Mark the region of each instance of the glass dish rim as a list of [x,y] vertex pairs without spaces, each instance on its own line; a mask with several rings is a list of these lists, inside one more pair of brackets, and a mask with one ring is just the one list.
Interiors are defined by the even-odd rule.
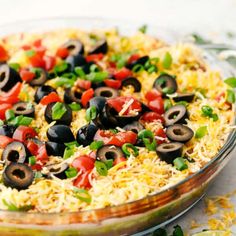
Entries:
[[[86,214],[91,212],[95,213],[104,210],[108,210],[112,209],[115,213],[115,209],[121,207],[125,207],[131,204],[135,204],[143,201],[151,199],[151,198],[162,194],[167,191],[172,190],[185,183],[204,172],[208,168],[220,159],[222,155],[234,142],[236,138],[236,129],[233,129],[229,134],[226,141],[222,147],[216,155],[204,166],[201,169],[182,180],[175,184],[171,186],[153,194],[147,196],[134,201],[124,203],[117,205],[100,208],[86,210],[66,212],[51,212],[47,213],[37,212],[24,212],[4,210],[0,209],[0,212],[15,213],[23,215],[51,216],[60,214],[61,215],[69,215],[78,213],[81,214]],[[41,21],[47,22],[48,21],[63,21],[61,20],[69,21],[82,20],[95,21],[97,20],[104,23],[109,19],[109,23],[113,22],[114,23],[113,27],[116,27],[115,22],[119,21],[119,25],[125,22],[132,26],[132,29],[136,25],[143,25],[143,22],[139,20],[121,19],[117,18],[107,17],[73,16],[57,16],[55,17],[51,17],[35,18],[27,19],[16,21],[12,21],[5,23],[0,23],[0,28],[13,27],[17,28],[17,26],[21,27],[25,24],[35,24]],[[156,27],[164,32],[169,33],[175,34],[181,37],[182,35],[168,28],[163,28],[157,24],[149,23],[147,25],[152,28]],[[14,34],[15,33],[10,33],[4,34],[3,30],[3,35],[0,36],[1,39],[5,35],[6,36]],[[206,53],[206,50],[199,45],[196,46]],[[236,123],[236,114],[234,117],[234,126]],[[230,152],[234,150],[235,146],[232,146]],[[43,32],[47,32],[46,28]],[[83,25],[82,27],[77,27],[83,29]],[[232,68],[227,62],[228,66]],[[19,32],[25,32],[24,30]],[[235,109],[236,102],[234,106]],[[60,28],[64,29],[65,27]],[[50,29],[47,31],[51,31]]]

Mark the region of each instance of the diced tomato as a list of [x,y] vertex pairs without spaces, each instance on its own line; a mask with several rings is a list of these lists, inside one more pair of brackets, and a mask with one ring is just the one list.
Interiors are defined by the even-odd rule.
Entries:
[[161,92],[160,94],[157,90],[153,89],[152,90],[146,93],[145,98],[146,98],[148,102],[147,101],[147,106],[153,111],[158,112],[156,113],[163,114],[164,112],[164,102],[161,96]]
[[84,155],[80,156],[78,158],[74,159],[72,163],[72,167],[76,168],[78,171],[82,170],[82,172],[86,172],[93,169],[94,167],[94,159],[93,159],[87,155]]
[[61,59],[65,59],[69,54],[69,50],[67,48],[63,47],[59,47],[57,50],[56,55],[57,56],[61,58]]
[[89,62],[96,62],[102,60],[104,56],[104,54],[100,53],[96,54],[94,54],[88,55],[86,57],[86,61]]
[[132,71],[124,67],[124,68],[121,69],[116,71],[113,75],[115,79],[119,80],[123,80],[127,78],[128,77],[132,76]]
[[31,46],[29,45],[23,45],[21,48],[26,51],[31,49]]
[[116,89],[119,89],[121,85],[121,81],[117,80],[110,79],[106,79],[105,81],[104,79],[104,83],[106,84],[106,86]]
[[43,165],[37,163],[31,166],[32,170],[41,171],[43,167]]
[[33,42],[33,46],[36,47],[41,47],[42,45],[42,39],[37,39]]
[[39,147],[36,157],[36,160],[39,161],[44,164],[48,161],[49,157],[48,157],[45,144],[43,144],[43,145]]
[[38,152],[39,146],[32,140],[28,140],[26,143],[27,148],[30,152],[32,155],[36,156]]
[[37,134],[35,130],[33,128],[25,126],[20,126],[14,131],[12,139],[19,141],[24,142],[29,138],[32,138],[36,136]]
[[87,80],[78,79],[75,84],[75,87],[80,87],[78,88],[86,90],[90,89],[92,84],[91,81]]
[[162,95],[158,90],[154,89],[153,89],[149,91],[145,94],[145,98],[149,101],[153,100],[162,96]]
[[33,50],[35,50],[36,54],[42,58],[44,57],[46,51],[46,47],[42,46],[38,47],[33,47]]
[[86,107],[86,106],[91,98],[94,96],[94,90],[91,88],[86,91],[84,92],[83,93],[81,97],[81,104],[84,106],[82,107]]
[[133,56],[132,54],[128,60],[128,64],[129,64],[139,59],[140,58],[139,54],[133,54]]
[[42,56],[37,53],[36,52],[33,56],[29,57],[30,64],[34,67],[46,68],[45,67],[45,62],[42,57]]
[[[155,133],[156,139],[157,144],[161,144],[165,142],[166,141],[162,139],[166,139],[166,137],[167,137],[165,132],[163,128],[160,127],[159,129],[155,130],[154,135]],[[158,139],[159,136],[160,139]]]
[[103,141],[105,145],[106,144],[113,145],[121,147],[123,144],[128,143],[135,144],[137,140],[137,134],[131,131],[121,132],[119,132],[115,134],[111,131],[107,130],[98,130],[95,135],[94,138],[94,140],[99,141]]
[[225,93],[224,92],[220,93],[217,97],[216,95],[215,99],[218,103],[219,101],[220,103],[221,97],[222,99],[225,95]]
[[4,104],[6,103],[13,104],[19,101],[18,95],[19,95],[21,89],[21,85],[22,85],[19,81],[12,89],[7,92],[5,92],[1,91],[0,94],[0,104]]
[[4,148],[10,143],[14,141],[15,140],[7,136],[1,135],[0,136],[0,148]]
[[21,79],[24,81],[28,82],[32,81],[35,76],[35,73],[26,69],[22,69],[20,72]]
[[40,102],[40,104],[44,105],[48,105],[49,103],[56,102],[61,102],[61,100],[59,96],[56,92],[52,92],[42,98]]
[[83,173],[76,178],[73,183],[73,185],[79,188],[84,188],[88,189],[92,187],[91,186],[89,179],[89,175],[91,172],[92,171],[88,171],[84,173]]
[[132,104],[131,102],[130,104],[124,112],[123,115],[129,115],[134,111],[140,112],[142,109],[141,103],[136,99],[132,97],[128,97],[120,96],[121,97],[112,98],[107,100],[108,105],[113,108],[119,113],[123,108],[124,106],[130,102],[130,100],[133,100]]
[[5,114],[6,110],[11,109],[12,108],[12,104],[4,103],[6,104],[0,104],[0,118],[1,120],[5,120]]
[[6,61],[7,61],[8,57],[8,54],[5,48],[1,45],[0,46],[0,60],[1,62]]
[[46,55],[43,57],[43,59],[45,63],[45,68],[48,72],[49,71],[55,66],[56,62],[56,61],[55,57]]
[[162,117],[159,113],[153,112],[145,112],[143,116],[141,117],[141,121],[147,122],[150,123],[148,122],[158,121],[162,123],[163,125],[165,121],[163,117],[163,115]]
[[118,157],[116,158],[115,158],[113,162],[113,166],[114,166],[122,162],[124,162],[128,160],[124,157]]
[[112,69],[116,68],[116,63],[111,61],[110,60],[109,65]]

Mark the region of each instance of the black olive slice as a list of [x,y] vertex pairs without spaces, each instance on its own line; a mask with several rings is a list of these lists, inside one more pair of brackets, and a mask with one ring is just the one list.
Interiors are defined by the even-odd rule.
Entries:
[[34,99],[36,103],[39,103],[42,98],[47,95],[51,93],[52,92],[56,92],[56,90],[50,86],[46,85],[44,85],[42,86],[37,88],[36,92],[34,96]]
[[89,74],[91,71],[90,72],[90,67],[96,63],[93,62],[88,62],[82,66],[82,68],[85,74]]
[[73,134],[71,130],[68,126],[64,125],[55,125],[51,127],[47,130],[47,136],[49,140],[50,141],[60,143],[67,143],[75,141],[74,135]]
[[139,121],[135,121],[131,123],[126,125],[126,126],[123,127],[124,130],[129,131],[133,131],[133,132],[138,134],[140,131],[144,129],[143,125],[138,122]]
[[53,122],[51,121],[56,121],[56,124],[59,124],[70,125],[70,124],[72,120],[72,111],[70,107],[66,104],[64,104],[65,109],[66,107],[66,112],[64,113],[60,119],[54,120],[52,116],[52,111],[53,107],[56,103],[54,101],[53,103],[49,103],[46,108],[45,110],[44,117],[45,115],[45,120],[49,123]]
[[189,102],[192,102],[195,96],[195,94],[193,93],[185,93],[183,94],[179,94],[175,97],[171,98],[176,102],[183,101]]
[[165,123],[166,126],[169,126],[175,124],[186,124],[186,120],[184,119],[188,118],[188,113],[186,107],[183,105],[176,105],[174,106],[173,106],[166,111],[164,115]]
[[96,88],[94,92],[95,96],[99,96],[107,98],[114,98],[118,96],[119,96],[119,92],[115,89],[108,87],[98,87],[100,88]]
[[5,186],[18,189],[18,190],[27,189],[32,183],[34,179],[34,175],[32,169],[28,166],[24,164],[20,163],[12,163],[8,165],[3,172],[3,174],[2,179]]
[[82,66],[86,64],[87,63],[84,57],[85,56],[83,56],[79,54],[77,55],[71,55],[66,58],[65,62],[67,62],[70,66],[71,71],[73,71],[75,67],[80,66]]
[[13,110],[16,116],[17,115],[22,115],[30,117],[34,117],[35,111],[33,104],[26,102],[19,102],[15,104],[14,103],[12,110],[13,108]]
[[140,118],[140,114],[139,113],[136,115],[121,115],[123,116],[116,115],[115,117],[119,125],[120,126],[124,126],[134,121],[136,121]]
[[174,77],[171,76],[167,74],[161,74],[155,81],[153,85],[153,87],[163,94],[164,95],[168,94],[172,94],[176,92],[177,90],[177,83]]
[[166,134],[167,136],[171,141],[182,142],[184,143],[187,142],[193,137],[194,133],[189,127],[179,124],[174,124],[176,125],[169,126],[166,131]]
[[18,82],[20,82],[22,81],[20,76],[18,72],[10,67],[6,64],[2,64],[1,66],[0,64],[0,90],[7,92],[8,91]]
[[61,179],[66,179],[67,177],[65,172],[69,167],[70,166],[66,163],[57,163],[59,164],[55,164],[46,166],[46,167],[50,173],[48,174],[50,178],[51,175],[53,175],[58,178]]
[[47,72],[45,70],[37,68],[36,75],[36,77],[32,80],[30,81],[30,85],[33,86],[40,86],[44,84],[47,80]]
[[113,145],[105,145],[103,146],[97,150],[96,158],[99,160],[104,161],[117,159],[115,158],[119,157],[124,157],[124,154],[120,147]]
[[0,126],[0,135],[9,136],[7,137],[12,137],[14,132],[17,127],[13,125],[8,125],[10,124],[6,125]]
[[141,57],[131,63],[125,66],[129,69],[134,69],[132,68],[136,65],[145,65],[145,63],[149,60],[149,56],[145,56]]
[[141,84],[137,78],[133,77],[129,77],[125,79],[122,81],[122,88],[124,87],[131,86],[133,87],[135,92],[140,92],[141,90]]
[[165,143],[158,145],[157,150],[156,148],[157,153],[161,160],[162,160],[169,164],[173,164],[174,159],[178,157],[181,157],[182,154],[183,144],[178,142],[173,142],[169,143]]
[[116,118],[117,114],[118,114],[115,109],[111,108],[108,104],[105,104],[105,107],[104,107],[102,112],[98,115],[99,122],[106,128],[115,128],[118,124],[118,122]]
[[56,156],[60,156],[62,157],[64,153],[64,151],[66,147],[64,144],[60,143],[52,142],[48,141],[47,143],[46,141],[46,147],[47,155],[52,156],[50,155]]
[[86,146],[90,145],[91,142],[93,142],[93,139],[98,129],[99,128],[92,124],[88,124],[84,126],[83,126],[78,130],[77,134],[76,139],[78,143],[84,146]]
[[103,109],[105,105],[106,101],[106,100],[105,98],[100,96],[97,96],[95,97],[91,99],[90,99],[89,103],[89,107],[94,106],[95,106],[99,114]]
[[68,104],[69,104],[73,102],[80,103],[81,101],[81,97],[83,92],[81,90],[77,90],[74,88],[68,88],[65,90],[64,97],[64,102]]
[[88,54],[96,54],[101,53],[106,54],[108,50],[108,44],[106,40],[104,38],[103,40],[99,40],[94,47],[90,50]]
[[85,53],[84,52],[84,46],[81,41],[77,40],[70,40],[68,41],[64,44],[62,46],[63,48],[67,48],[69,50],[69,54],[72,55],[76,55]]
[[22,163],[26,162],[27,152],[27,151],[23,143],[16,141],[10,143],[4,148],[1,159],[7,163],[5,164],[8,164],[12,162]]

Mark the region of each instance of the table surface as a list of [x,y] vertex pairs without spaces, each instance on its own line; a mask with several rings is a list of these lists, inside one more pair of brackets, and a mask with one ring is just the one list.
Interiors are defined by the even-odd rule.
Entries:
[[[0,23],[2,24],[19,20],[36,18],[62,16],[80,16],[120,18],[130,20],[137,20],[146,23],[150,23],[158,25],[164,28],[170,28],[180,32],[200,32],[206,34],[216,34],[220,35],[229,32],[236,32],[236,0],[181,0],[170,1],[164,0],[101,0],[97,1],[93,0],[69,0],[65,1],[59,0],[43,0],[39,1],[25,0],[0,0],[1,6]],[[206,196],[212,196],[225,194],[236,189],[235,173],[236,165],[236,148],[232,154],[232,159],[217,178],[208,191]],[[204,198],[196,206],[183,216],[175,221],[168,227],[169,231],[174,225],[178,224],[188,230],[190,226],[190,221],[195,220],[199,223],[206,223],[209,218],[204,211]],[[236,233],[236,227],[232,227],[232,231]],[[232,199],[235,206],[236,206],[236,199]],[[202,227],[207,229],[207,224]]]

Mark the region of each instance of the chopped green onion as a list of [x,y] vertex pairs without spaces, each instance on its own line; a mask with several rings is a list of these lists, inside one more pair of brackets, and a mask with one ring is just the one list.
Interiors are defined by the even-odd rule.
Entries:
[[152,236],[167,236],[167,231],[165,229],[161,228],[157,229],[152,233]]
[[57,120],[61,119],[63,115],[67,112],[67,110],[64,104],[63,103],[57,102],[57,103],[53,105],[52,110],[52,118],[53,120]]
[[180,157],[179,157],[175,159],[174,158],[173,164],[174,162],[174,167],[175,165],[176,169],[181,171],[188,168],[188,166],[185,161],[184,158]]
[[174,88],[168,87],[166,87],[162,89],[162,92],[166,94],[170,94],[174,93]]
[[93,151],[98,149],[104,145],[104,142],[102,141],[94,141],[89,145],[91,146],[89,146],[92,151],[93,149]]
[[138,29],[141,33],[145,34],[147,31],[147,25],[146,24],[142,26]]
[[137,148],[133,145],[130,143],[126,143],[122,146],[122,150],[127,157],[129,157],[132,153],[135,157],[138,156],[139,152]]
[[156,142],[154,136],[154,134],[149,130],[141,130],[138,134],[138,138],[143,140],[144,143],[146,148],[150,151],[155,151],[156,149]]
[[162,62],[162,65],[164,69],[169,69],[171,67],[172,61],[172,57],[170,53],[168,52],[167,51]]
[[235,96],[235,92],[232,90],[231,89],[227,89],[227,92],[226,101],[232,104],[234,104],[236,99]]
[[15,117],[14,111],[10,109],[8,109],[7,111],[6,109],[5,116],[6,120],[8,121],[14,119]]
[[91,195],[89,194],[87,190],[83,189],[79,189],[75,187],[73,189],[75,194],[74,196],[80,200],[85,202],[89,204],[90,204],[92,199],[91,200]]
[[188,106],[189,103],[185,101],[178,101],[180,102],[176,102],[175,105],[184,105],[185,107]]
[[137,73],[144,70],[144,66],[140,64],[136,64],[132,69],[133,72]]
[[212,115],[213,111],[213,110],[210,106],[206,105],[205,105],[201,107],[202,114],[205,116],[211,117],[210,116]]
[[72,87],[74,85],[75,81],[67,78],[59,77],[61,78],[58,78],[54,79],[54,84],[56,87],[60,87],[63,86],[67,88]]
[[86,111],[86,120],[89,121],[90,121],[96,118],[97,114],[97,110],[95,106],[93,106],[89,107]]
[[78,172],[76,168],[71,167],[69,168],[65,171],[65,173],[67,177],[68,178],[72,178],[76,176]]
[[81,110],[81,105],[78,103],[72,102],[74,103],[69,104],[69,106],[72,110],[73,111],[77,111]]
[[35,179],[43,178],[41,177],[43,176],[42,173],[40,171],[36,171],[34,175]]
[[67,70],[69,66],[67,63],[64,62],[58,65],[54,66],[53,70],[56,75],[60,75],[61,74]]
[[199,139],[203,137],[207,134],[207,126],[202,126],[198,128],[195,133],[195,138]]
[[18,208],[15,204],[7,202],[5,199],[2,199],[3,204],[6,206],[9,211],[27,211],[31,209],[32,209],[32,205],[28,205],[19,207]]
[[144,142],[146,148],[150,151],[155,151],[156,149],[156,142],[154,138],[151,142],[149,138],[143,138],[143,142]]
[[23,116],[22,119],[21,118],[18,124],[18,125],[22,125],[27,126],[30,124],[32,124],[30,123],[34,120],[32,119],[34,118],[28,117]]
[[99,72],[99,68],[96,64],[92,64],[90,67],[90,72]]
[[219,118],[217,114],[215,113],[213,113],[211,117],[212,118],[214,122],[218,120]]
[[73,148],[67,147],[66,148],[63,155],[63,159],[67,159],[71,157],[74,153],[75,151],[73,146]]
[[63,73],[61,76],[61,77],[66,78],[72,80],[76,80],[77,78],[77,76],[75,74],[71,73]]
[[129,58],[134,52],[126,52],[122,54],[113,54],[110,59],[112,62],[116,62],[116,65],[118,69],[120,69],[125,66],[126,63]]
[[233,88],[236,88],[236,77],[231,77],[225,80],[224,81],[226,84]]
[[108,172],[108,170],[106,164],[100,161],[95,161],[95,164],[96,170],[99,174],[99,175],[103,176],[107,176]]
[[138,133],[138,137],[139,139],[148,138],[154,138],[154,133],[153,135],[152,131],[148,130],[144,130],[146,129],[142,130]]
[[104,80],[104,79],[108,78],[108,74],[109,76],[108,72],[104,71],[102,72],[91,72],[90,74],[86,75],[86,79],[92,82],[103,82]]
[[172,104],[170,100],[170,99],[165,99],[164,102],[164,110],[167,111],[171,106],[172,108]]
[[157,67],[155,65],[151,65],[147,70],[148,73],[150,74],[154,72],[157,72]]
[[9,63],[9,66],[13,69],[17,71],[19,71],[20,67],[21,66],[17,63]]
[[26,56],[28,57],[32,57],[36,54],[35,50],[28,50],[26,51],[25,52]]
[[74,70],[77,75],[81,78],[85,78],[86,76],[86,75],[83,69],[81,68],[83,67],[75,67],[75,69]]
[[33,67],[35,68],[31,68],[30,71],[34,73],[37,79],[38,78],[41,76],[42,70],[41,68]]
[[149,59],[151,63],[157,64],[158,63],[160,59],[157,57],[153,57],[155,58],[151,58]]
[[35,164],[36,162],[36,157],[34,156],[30,156],[29,159],[29,163],[31,166]]
[[114,134],[117,134],[118,132],[118,130],[116,129],[110,129],[108,130]]
[[108,170],[113,167],[113,161],[114,160],[111,159],[103,161],[107,167]]
[[181,227],[179,225],[175,225],[177,226],[174,226],[173,236],[184,236],[184,234]]
[[77,141],[71,141],[73,142],[65,143],[64,143],[66,147],[72,148],[80,146],[79,145]]
[[4,121],[0,119],[0,126],[4,125]]

